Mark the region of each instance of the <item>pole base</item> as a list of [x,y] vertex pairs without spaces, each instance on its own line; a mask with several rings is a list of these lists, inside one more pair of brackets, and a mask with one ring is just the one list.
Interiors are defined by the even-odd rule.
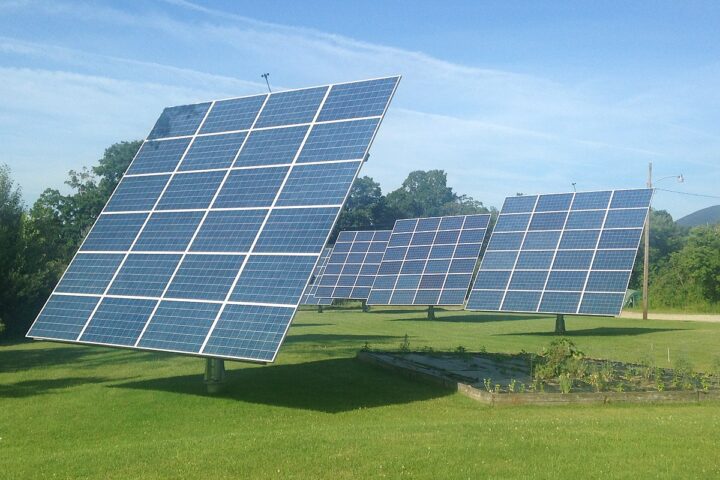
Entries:
[[370,308],[367,304],[366,301],[367,300],[362,300],[361,304],[362,312],[366,313],[369,312]]
[[557,314],[556,316],[555,329],[554,333],[557,335],[564,335],[566,332],[564,317],[565,316],[561,314]]
[[430,320],[435,320],[435,313],[434,306],[430,305],[427,310],[427,319]]
[[225,373],[224,360],[215,358],[207,358],[205,372],[204,381],[206,385],[207,392],[210,394],[216,394],[222,392],[224,388],[225,378]]

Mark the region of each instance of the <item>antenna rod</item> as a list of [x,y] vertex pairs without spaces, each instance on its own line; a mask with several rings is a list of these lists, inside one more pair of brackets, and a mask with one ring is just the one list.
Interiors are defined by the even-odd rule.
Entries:
[[265,79],[267,86],[269,92],[272,93],[271,87],[270,87],[268,78],[270,74],[271,73],[265,73],[260,75]]

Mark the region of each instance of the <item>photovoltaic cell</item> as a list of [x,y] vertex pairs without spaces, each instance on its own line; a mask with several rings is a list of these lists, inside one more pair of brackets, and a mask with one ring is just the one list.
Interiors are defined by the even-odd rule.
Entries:
[[322,298],[339,299],[352,299],[367,300],[376,276],[391,234],[390,230],[380,230],[376,231],[346,231],[340,232],[333,248],[333,252],[328,261],[323,274],[319,281],[315,295]]
[[117,251],[128,250],[145,222],[148,215],[144,213],[134,214],[101,215],[84,241],[81,250],[88,251]]
[[215,102],[211,111],[201,129],[199,133],[215,133],[250,129],[255,119],[267,96],[268,95],[258,95],[256,96],[225,100]]
[[79,340],[86,342],[106,344],[110,345],[129,346],[133,345],[147,322],[158,300],[105,297],[101,302],[94,314],[89,321]]
[[201,347],[222,305],[215,303],[189,302],[178,301],[161,301],[139,342],[139,346],[145,348],[186,352],[197,352]]
[[203,216],[203,212],[157,212],[152,214],[137,240],[133,248],[134,251],[168,251],[175,252],[182,251],[186,248],[199,224]]
[[124,257],[124,254],[79,253],[73,260],[64,274],[55,291],[58,293],[63,293],[102,294],[108,286]]
[[219,186],[224,177],[226,172],[222,171],[214,171],[212,172],[184,173],[175,175],[168,186],[156,207],[157,210],[200,209],[206,209],[209,205]]
[[148,139],[152,139],[183,136],[194,134],[197,130],[211,105],[211,102],[197,104],[171,107],[165,108],[148,137]]
[[59,295],[53,294],[44,307],[40,314],[43,322],[35,322],[28,333],[29,337],[63,340],[76,340],[99,301],[101,297]]
[[245,258],[243,255],[223,255],[192,254],[185,256],[167,291],[164,297],[175,298],[221,301],[225,299],[231,287],[235,277]]
[[144,210],[150,210],[159,198],[171,175],[152,175],[154,176],[132,177],[127,177],[122,180],[105,208],[105,212],[117,212],[133,210],[143,211]]
[[151,141],[146,141],[141,147],[125,175],[157,173],[169,173],[173,172],[180,162],[190,142],[190,138],[182,138],[178,139]]
[[399,220],[395,224],[374,283],[368,297],[368,304],[411,305],[463,305],[490,219],[490,214],[472,215]]
[[286,164],[291,164],[307,134],[309,127],[305,126],[281,128],[252,131],[234,166],[239,167],[247,167]]
[[262,362],[273,361],[301,297],[374,136],[399,79],[398,77],[284,92],[165,109],[29,333],[32,337],[176,352]]
[[232,171],[219,193],[214,205],[217,208],[267,207],[271,206],[288,172],[288,167],[274,167],[270,168],[255,168]]
[[652,189],[640,189],[513,197],[507,198],[499,215],[497,225],[491,237],[466,306],[470,310],[479,310],[568,314],[616,315],[620,313],[652,195]]
[[244,141],[247,135],[246,131],[245,132],[234,133],[201,137],[196,138],[180,165],[179,170],[184,171],[229,168],[232,164]]
[[295,167],[289,176],[277,204],[281,206],[292,205],[337,205],[343,203],[347,190],[347,185],[352,183],[360,166],[361,162],[344,162],[342,163],[334,163],[303,165]]
[[317,260],[316,256],[290,256],[274,255],[270,256],[256,255],[251,258],[243,270],[243,274],[233,290],[230,301],[275,304],[294,304],[301,295]]
[[319,297],[316,294],[319,283],[325,270],[328,259],[332,252],[332,248],[328,247],[323,250],[317,262],[313,271],[313,274],[304,292],[300,304],[303,305],[332,305],[332,299]]

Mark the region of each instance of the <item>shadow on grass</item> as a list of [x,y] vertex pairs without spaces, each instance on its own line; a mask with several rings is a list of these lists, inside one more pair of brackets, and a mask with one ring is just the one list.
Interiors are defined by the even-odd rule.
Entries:
[[337,324],[333,323],[293,323],[290,328],[291,330],[295,328],[306,327],[310,327],[329,326],[334,326]]
[[[451,394],[450,390],[413,382],[364,364],[352,358],[342,358],[294,364],[244,368],[227,371],[224,393],[212,396],[257,404],[333,413],[398,404],[403,404],[436,398]],[[185,375],[141,381],[134,381],[113,385],[109,388],[124,388],[207,396],[201,375]]]
[[539,320],[545,318],[551,318],[536,314],[531,314],[525,315],[521,314],[507,315],[489,315],[485,314],[481,315],[473,313],[468,313],[457,315],[443,316],[441,311],[438,315],[438,311],[436,308],[436,317],[433,321],[427,319],[424,312],[417,312],[422,314],[422,317],[416,318],[397,318],[388,320],[394,322],[411,322],[415,321],[422,322],[438,322],[461,323],[486,323],[510,321],[529,320]]
[[325,345],[339,346],[356,345],[362,346],[363,343],[371,341],[388,341],[402,338],[401,336],[373,335],[332,334],[299,334],[297,335],[289,335],[284,342],[285,344],[308,343],[321,343]]
[[[413,313],[425,315],[427,311],[427,307],[404,308],[388,308],[385,306],[371,306],[369,311],[366,313],[391,314],[411,314]],[[435,313],[446,311],[443,307],[435,307]]]
[[18,349],[0,349],[0,373],[22,371],[37,368],[43,368],[59,366],[70,364],[77,364],[79,368],[91,368],[121,363],[140,362],[164,357],[163,353],[145,352],[132,352],[126,349],[94,347],[79,345],[72,345],[60,346],[54,346],[42,348]]
[[[561,336],[572,337],[601,337],[624,336],[632,336],[664,332],[681,331],[685,329],[669,328],[627,327],[598,327],[598,328],[574,330],[568,330]],[[539,332],[521,332],[498,334],[495,336],[546,336],[551,337],[560,336],[551,331],[543,331]]]
[[33,380],[19,382],[12,384],[0,385],[0,398],[22,398],[51,393],[54,391],[80,385],[105,382],[112,379],[96,377],[69,377],[70,378]]

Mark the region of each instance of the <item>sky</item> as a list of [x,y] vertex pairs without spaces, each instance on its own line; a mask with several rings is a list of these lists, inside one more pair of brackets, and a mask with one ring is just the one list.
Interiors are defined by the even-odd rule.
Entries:
[[108,146],[118,141],[144,138],[165,106],[260,93],[267,89],[260,75],[268,71],[273,91],[398,74],[404,76],[361,174],[375,178],[386,193],[398,187],[411,170],[444,169],[453,189],[497,208],[508,195],[587,190],[644,187],[649,162],[653,162],[654,179],[683,174],[684,184],[667,177],[655,186],[680,193],[657,190],[653,205],[678,217],[720,202],[720,189],[720,2],[639,2],[399,1],[224,1],[193,3],[183,0],[92,2],[0,0],[0,163],[8,163],[29,204],[48,186],[67,191],[63,184],[69,170],[94,165]]

